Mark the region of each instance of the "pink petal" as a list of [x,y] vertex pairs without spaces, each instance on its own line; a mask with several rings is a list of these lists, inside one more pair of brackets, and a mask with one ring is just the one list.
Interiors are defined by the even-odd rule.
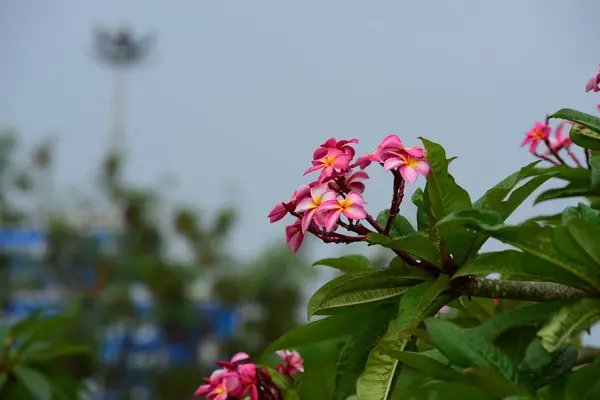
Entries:
[[387,171],[394,169],[402,165],[404,165],[404,161],[403,161],[398,157],[389,157],[384,163],[384,170]]
[[276,205],[275,206],[268,215],[271,224],[272,223],[276,222],[282,219],[287,215],[287,211],[283,204],[284,203],[280,203]]
[[333,163],[333,167],[339,169],[346,169],[349,165],[350,162],[352,158],[352,156],[345,153],[336,157],[334,162]]
[[301,227],[296,224],[285,227],[286,235],[286,241],[288,245],[293,252],[297,252],[301,245],[304,239],[304,234],[302,234]]
[[333,200],[337,200],[338,194],[331,190],[327,190],[321,197],[321,202],[331,201]]
[[276,355],[283,359],[285,359],[287,357],[286,350],[278,350],[274,353],[276,353]]
[[424,154],[424,150],[421,148],[415,146],[411,148],[404,148],[405,152],[412,156],[416,158],[422,158]]
[[316,207],[312,209],[305,213],[302,219],[302,232],[304,235],[309,228],[312,221],[314,215],[317,210],[317,208]]
[[242,364],[238,366],[238,372],[240,376],[244,379],[254,379],[256,376],[256,369],[255,365],[251,363],[246,363],[248,364]]
[[313,200],[311,197],[303,199],[297,203],[295,210],[296,213],[299,213],[307,211],[317,207],[317,206]]
[[250,358],[248,354],[244,352],[239,352],[235,354],[234,355],[231,360],[231,363],[238,363],[241,361],[246,360]]
[[521,145],[521,147],[526,145],[527,144],[531,143],[533,139],[529,136],[527,136],[524,140]]
[[534,140],[533,142],[532,140],[529,150],[531,153],[535,153],[538,145],[538,140]]
[[329,167],[324,167],[319,177],[318,181],[321,182],[330,177],[334,174],[334,167],[332,166],[327,166]]
[[230,371],[226,370],[228,369],[222,368],[224,369],[218,369],[213,372],[210,377],[210,380],[211,384],[215,385],[219,383]]
[[418,172],[416,169],[409,167],[406,165],[401,165],[399,169],[401,175],[406,182],[410,184],[414,184],[416,181],[418,177]]
[[321,163],[317,165],[314,165],[307,170],[308,171],[304,172],[303,176],[308,174],[319,170],[323,168],[325,166]]
[[347,207],[342,211],[344,216],[351,219],[356,220],[360,220],[366,218],[367,214],[364,208],[360,205],[356,204],[353,204]]
[[364,193],[365,189],[366,188],[364,183],[359,182],[355,182],[348,185],[351,191],[352,190],[358,193]]
[[333,227],[337,222],[342,212],[342,209],[337,209],[333,211],[331,211],[328,215],[327,214],[325,227],[327,231],[331,231]]
[[326,184],[318,184],[311,188],[310,192],[311,194],[312,199],[315,200],[322,197],[324,193],[328,190],[328,185]]
[[253,386],[251,390],[250,400],[260,400],[259,398],[259,394],[257,386]]
[[212,386],[210,385],[202,385],[198,387],[194,394],[194,397],[206,396],[212,390]]
[[352,202],[352,204],[362,205],[367,203],[366,202],[361,195],[355,192],[350,192],[347,196],[346,198]]
[[369,176],[366,172],[362,171],[356,171],[352,173],[346,178],[346,183],[351,184],[349,183],[358,182],[368,179],[370,177]]
[[317,211],[314,216],[313,219],[316,225],[320,227],[325,227],[326,223],[326,221],[327,211],[322,212],[324,211],[317,210]]
[[429,162],[425,160],[419,160],[414,163],[413,166],[417,171],[418,172],[425,177],[427,177],[431,169]]
[[381,148],[386,147],[391,147],[402,148],[403,146],[401,142],[401,141],[397,135],[389,135],[381,142],[380,146]]
[[296,190],[295,195],[295,199],[293,200],[299,201],[304,198],[310,195],[310,191],[311,187],[309,185],[303,184]]
[[334,210],[342,208],[341,207],[338,200],[329,200],[331,201],[326,201],[320,204],[318,208],[319,212]]

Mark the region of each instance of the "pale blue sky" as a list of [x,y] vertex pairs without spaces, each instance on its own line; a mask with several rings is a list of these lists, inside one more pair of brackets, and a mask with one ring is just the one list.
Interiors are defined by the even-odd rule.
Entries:
[[[134,182],[154,183],[162,172],[176,175],[178,183],[169,196],[171,204],[188,203],[208,210],[226,201],[244,209],[234,247],[244,255],[283,235],[283,224],[269,225],[265,216],[276,202],[288,199],[292,190],[305,181],[301,173],[309,166],[312,150],[330,136],[360,138],[359,152],[371,151],[388,133],[396,133],[409,145],[417,144],[419,134],[446,145],[449,155],[461,157],[451,165],[457,180],[475,196],[532,159],[520,145],[523,133],[547,113],[566,106],[594,112],[599,96],[582,93],[585,83],[600,61],[598,49],[600,2],[594,0],[418,1],[208,1],[108,0],[92,2],[77,0],[32,1],[0,0],[0,126],[16,127],[27,144],[53,131],[59,136],[56,179],[60,185],[87,185],[107,144],[111,74],[91,58],[91,29],[99,25],[114,27],[126,22],[139,32],[155,32],[160,42],[149,64],[137,70],[130,83],[127,177]],[[390,178],[373,168],[373,181],[365,195],[373,214],[387,206]],[[343,247],[316,245],[318,254],[344,251]],[[563,203],[536,207],[535,213],[555,212]],[[527,206],[515,214],[515,222],[532,214]],[[240,185],[236,195],[226,195],[229,183]]]

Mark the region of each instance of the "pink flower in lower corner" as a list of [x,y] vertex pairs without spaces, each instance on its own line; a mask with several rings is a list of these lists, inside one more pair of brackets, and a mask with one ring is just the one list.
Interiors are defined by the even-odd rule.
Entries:
[[530,145],[529,151],[534,154],[540,141],[545,141],[550,136],[551,130],[546,123],[536,122],[535,126],[530,130],[526,133],[526,137],[520,146]]
[[304,175],[321,170],[319,178],[320,183],[327,178],[333,176],[336,170],[341,171],[346,170],[350,163],[352,156],[338,149],[332,147],[324,157],[312,161],[313,166],[306,171]]
[[303,199],[310,195],[311,185],[314,186],[316,182],[310,185],[304,184],[299,187],[292,195],[288,203],[283,203],[283,202],[276,204],[268,215],[269,220],[270,218],[270,223],[276,222],[284,218],[288,213],[290,209],[295,211],[296,204]]
[[357,144],[359,143],[358,139],[354,138],[349,140],[342,140],[338,141],[334,138],[336,137],[332,137],[322,144],[314,151],[313,155],[313,159],[316,160],[325,157],[330,149],[337,149],[353,157],[355,156],[355,151],[351,144]]
[[233,372],[226,369],[220,369],[213,372],[209,378],[203,378],[208,383],[198,387],[194,394],[194,397],[201,397],[203,396],[210,400],[226,400],[238,395],[242,389],[241,381],[236,372]]
[[361,195],[355,192],[350,192],[345,198],[328,201],[325,202],[320,205],[318,212],[329,212],[325,218],[325,228],[330,232],[339,219],[341,215],[343,215],[352,220],[360,220],[366,218],[367,214],[363,206],[366,202]]
[[247,364],[242,364],[238,366],[238,372],[241,386],[240,395],[243,396],[250,394],[250,400],[259,400],[259,395],[257,386],[258,382],[256,371],[256,365],[249,363]]
[[599,66],[599,72],[597,72],[594,76],[589,79],[587,83],[585,88],[585,92],[593,91],[594,92],[599,92],[600,90],[600,85],[599,87],[600,79],[600,64]]
[[500,305],[501,301],[500,299],[496,298],[492,300],[494,301],[493,302],[496,307]]
[[280,350],[275,352],[281,359],[282,357],[282,362],[276,366],[276,370],[284,375],[291,376],[298,372],[304,372],[303,359],[297,351],[284,350]]
[[304,212],[301,225],[303,235],[308,230],[318,208],[323,202],[334,200],[337,198],[337,194],[328,188],[330,187],[325,183],[313,187],[310,191],[310,196],[300,201],[296,207],[296,212],[300,213]]
[[296,253],[302,244],[304,239],[304,234],[302,231],[302,225],[301,220],[297,220],[293,225],[286,226],[285,230],[286,236],[286,241],[291,250]]
[[230,371],[235,371],[240,362],[250,360],[250,356],[247,353],[243,352],[239,352],[235,354],[234,355],[230,361],[217,361],[217,365],[221,366]]

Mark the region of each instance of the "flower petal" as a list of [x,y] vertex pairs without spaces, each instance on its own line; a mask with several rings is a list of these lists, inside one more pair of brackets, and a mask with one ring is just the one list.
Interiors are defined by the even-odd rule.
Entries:
[[418,177],[418,172],[416,169],[409,167],[406,165],[401,165],[399,169],[401,175],[406,182],[410,184],[414,184],[416,181]]
[[310,210],[317,207],[315,203],[312,198],[308,197],[309,198],[305,198],[298,202],[296,206],[295,211],[297,213],[306,212],[304,211]]
[[198,397],[205,396],[212,390],[212,386],[210,385],[205,384],[198,387],[194,394],[194,397]]
[[287,215],[287,211],[283,204],[284,203],[279,203],[277,204],[276,204],[268,215],[268,217],[270,221],[270,223],[273,223],[278,221],[282,219]]
[[390,157],[385,160],[384,165],[384,170],[387,171],[394,169],[400,166],[406,164],[398,157]]
[[311,196],[313,200],[320,199],[323,195],[328,189],[328,185],[326,184],[320,184],[313,186],[310,190]]
[[337,200],[338,194],[331,190],[327,190],[321,197],[321,203],[334,200]]
[[323,202],[318,208],[319,212],[334,210],[342,208],[337,199],[336,200],[332,200]]
[[424,176],[425,177],[427,177],[431,169],[431,167],[428,161],[424,160],[419,160],[414,163],[413,164],[413,168],[417,170],[417,172]]
[[317,208],[315,207],[305,213],[302,219],[302,231],[303,235],[309,228],[312,221],[314,215],[317,210]]
[[351,201],[352,204],[362,205],[367,203],[366,202],[361,195],[355,192],[350,192],[347,196],[346,198]]
[[331,211],[328,215],[327,214],[325,227],[327,231],[332,231],[333,227],[337,222],[342,212],[341,208],[335,209],[337,210]]
[[352,204],[344,209],[343,211],[343,215],[350,219],[356,220],[360,220],[366,218],[367,214],[364,208],[360,205],[356,204]]

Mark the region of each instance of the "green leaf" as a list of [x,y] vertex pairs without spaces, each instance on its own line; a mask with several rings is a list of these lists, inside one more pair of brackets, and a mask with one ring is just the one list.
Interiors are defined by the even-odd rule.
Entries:
[[37,400],[52,400],[52,389],[48,380],[36,370],[23,366],[14,366],[14,371],[15,375],[31,393]]
[[570,303],[561,301],[559,302],[545,302],[526,305],[497,315],[483,323],[474,329],[475,333],[484,339],[490,342],[494,341],[504,332],[516,327],[541,323],[550,319],[552,315],[565,305]]
[[538,204],[542,202],[552,200],[565,198],[578,197],[589,197],[598,196],[600,190],[589,187],[589,185],[583,186],[579,183],[572,183],[564,187],[558,188],[550,189],[542,193],[535,199],[534,204]]
[[[431,205],[431,213],[434,217],[429,219],[430,222],[440,220],[450,213],[460,210],[470,209],[472,207],[470,198],[467,192],[455,182],[454,178],[448,173],[448,164],[445,151],[439,144],[420,138],[423,142],[426,152],[426,157],[431,165],[431,169],[427,179],[426,191]],[[458,227],[448,227],[441,230],[438,225],[438,230],[443,239],[441,242],[442,251],[453,255],[455,260],[458,264],[462,264],[469,251],[470,245],[475,239],[475,234]]]
[[506,354],[496,347],[477,335],[471,334],[452,323],[441,319],[430,318],[426,320],[426,326],[431,338],[439,349],[445,355],[452,361],[461,367],[468,368],[473,366],[492,367],[509,381],[517,385],[525,383],[525,379],[519,372],[516,366],[513,362]]
[[588,323],[595,322],[600,314],[600,300],[592,299],[583,299],[575,303],[564,306],[538,333],[542,345],[547,351],[551,353],[555,351],[567,340],[575,333],[581,332]]
[[563,346],[553,353],[548,353],[541,344],[540,340],[535,339],[528,348],[523,362],[520,366],[520,368],[532,374],[535,378],[533,384],[535,389],[538,389],[549,384],[553,381],[570,372],[578,356],[578,351],[576,347],[572,345]]
[[[392,238],[399,237],[415,233],[415,229],[413,228],[411,224],[404,216],[400,215],[396,215],[393,221],[390,229],[389,234]],[[386,225],[387,221],[389,217],[389,208],[380,212],[376,220],[383,229]]]
[[[567,120],[575,123],[571,129],[569,134],[572,141],[579,146],[590,149],[600,150],[600,134],[596,133],[600,130],[600,119],[594,116],[571,109],[563,108],[548,117],[549,118],[557,118]],[[579,128],[578,125],[584,125],[584,129]]]
[[269,354],[276,350],[292,348],[308,345],[321,341],[342,337],[350,335],[356,326],[357,322],[373,314],[372,310],[362,310],[358,312],[348,312],[311,322],[305,325],[300,326],[289,331],[274,342],[264,351],[264,355]]
[[371,270],[370,263],[369,259],[362,255],[347,255],[337,258],[327,258],[319,260],[313,263],[313,266],[322,265],[331,267],[340,270],[340,271],[348,274],[350,273],[363,272]]
[[566,223],[566,226],[559,226],[555,228],[554,235],[554,243],[557,249],[568,258],[580,264],[600,267],[600,246],[598,246],[598,238],[600,238],[600,228],[580,219],[572,219]]
[[533,176],[546,175],[550,174],[552,177],[564,180],[570,182],[582,183],[587,185],[590,182],[591,174],[589,170],[584,168],[576,168],[566,165],[556,165],[551,167],[545,168],[535,168],[529,173]]
[[[592,188],[596,188],[596,189],[600,188],[600,155],[597,155],[590,157],[589,162],[591,169],[591,184]],[[586,169],[580,168],[578,168],[584,170]]]
[[314,293],[308,304],[308,317],[329,308],[335,308],[377,301],[401,295],[405,292],[404,287],[408,287],[427,279],[432,279],[431,275],[418,268],[386,268],[365,272],[343,275],[325,284]]
[[324,341],[295,349],[302,355],[304,362],[305,373],[299,385],[298,391],[300,399],[331,399],[335,387],[336,373],[336,366],[341,350],[345,344],[345,340],[333,339],[335,340]]
[[568,222],[573,219],[582,219],[600,228],[600,212],[594,209],[583,203],[578,203],[577,207],[566,207],[563,212],[561,216],[561,221],[563,225],[567,225]]
[[450,301],[452,297],[443,295],[450,287],[450,278],[446,275],[440,275],[434,283],[424,282],[418,285],[408,289],[400,304],[398,317],[396,321],[396,327],[399,332],[409,329],[417,327],[422,319],[437,312],[442,306]]
[[417,224],[419,232],[429,232],[429,221],[428,210],[430,206],[428,201],[425,201],[423,189],[417,188],[413,194],[411,198],[412,202],[417,208]]
[[[469,210],[468,212],[460,211],[453,214],[437,224],[458,223],[476,230],[487,232],[491,236],[505,243],[518,248],[529,254],[554,266],[552,270],[548,272],[556,276],[563,276],[570,275],[579,281],[576,287],[586,290],[592,290],[600,293],[600,277],[595,267],[579,264],[569,259],[555,247],[554,240],[555,228],[540,225],[530,222],[515,226],[509,226],[490,223],[490,215],[478,210]],[[518,273],[523,269],[514,268],[514,273]],[[561,283],[569,284],[566,281]]]
[[0,392],[1,392],[8,378],[8,375],[4,372],[0,372]]
[[440,145],[420,137],[424,145],[426,152],[426,157],[431,165],[431,170],[427,178],[429,198],[434,216],[438,220],[455,211],[471,208],[471,201],[467,192],[457,184],[454,180],[448,173],[448,163],[444,148]]
[[565,389],[566,393],[566,400],[594,400],[600,398],[600,381],[598,378],[600,375],[600,358],[597,358],[594,362],[583,367],[573,372],[569,378]]
[[364,372],[360,375],[356,385],[357,400],[384,400],[388,398],[393,388],[393,379],[400,362],[388,354],[384,353],[384,349],[390,347],[389,342],[393,343],[394,348],[402,352],[408,343],[408,338],[402,339],[401,343],[397,343],[397,339],[396,330],[393,323],[391,323],[386,334],[370,353],[368,357]]
[[466,276],[470,275],[485,276],[493,273],[508,274],[515,278],[524,279],[532,281],[549,281],[568,285],[586,290],[589,286],[577,276],[565,270],[556,268],[553,264],[530,254],[512,250],[506,250],[502,251],[483,253],[475,259],[462,266],[452,277]]
[[30,362],[45,361],[60,357],[84,354],[88,354],[90,351],[90,347],[84,344],[64,343],[53,343],[37,342],[24,351],[21,355],[20,359],[29,361]]
[[355,324],[352,328],[352,333],[342,350],[338,361],[337,368],[336,388],[333,397],[334,400],[344,400],[349,396],[356,392],[356,382],[364,370],[370,351],[376,346],[379,336],[385,333],[388,324],[396,312],[397,305],[394,307],[379,307],[372,312],[359,319],[355,318]]
[[539,160],[524,167],[507,177],[485,193],[480,199],[473,203],[473,208],[480,209],[486,209],[500,211],[499,208],[507,195],[518,183],[532,174],[535,169],[535,166],[541,162]]
[[416,370],[423,376],[430,378],[435,378],[445,380],[457,381],[461,379],[461,373],[449,367],[441,362],[430,357],[426,356],[421,353],[409,352],[402,352],[394,350],[387,349],[383,350],[388,354],[397,359],[404,365]]
[[420,259],[428,262],[435,266],[441,268],[441,257],[438,251],[431,241],[426,236],[421,233],[417,233],[393,239],[388,238],[387,236],[376,233],[369,233],[367,236],[367,242],[371,244],[378,244],[388,248],[404,251]]

